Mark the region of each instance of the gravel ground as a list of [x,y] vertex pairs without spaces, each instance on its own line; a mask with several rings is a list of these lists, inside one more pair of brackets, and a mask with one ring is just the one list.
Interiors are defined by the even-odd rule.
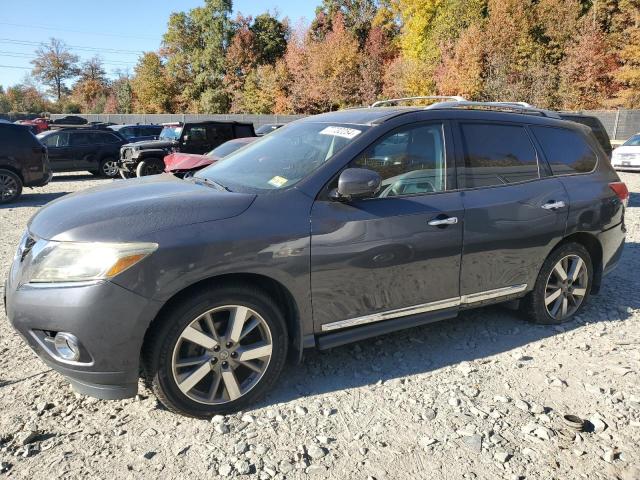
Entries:
[[[183,418],[163,410],[150,392],[141,388],[138,398],[122,401],[101,401],[76,395],[60,375],[47,369],[13,331],[0,312],[0,470],[11,478],[214,478],[223,477],[372,479],[412,478],[447,479],[639,479],[640,471],[640,174],[621,174],[633,194],[627,216],[627,245],[620,267],[606,279],[602,293],[592,299],[577,319],[560,327],[534,326],[507,309],[493,307],[467,312],[459,318],[320,353],[308,352],[302,365],[289,367],[276,389],[252,411],[206,421]],[[30,191],[17,204],[0,209],[0,277],[5,278],[14,250],[30,216],[41,206],[63,194],[105,182],[87,175],[56,176],[46,188]],[[567,413],[589,420],[588,433],[572,434],[561,419]]]

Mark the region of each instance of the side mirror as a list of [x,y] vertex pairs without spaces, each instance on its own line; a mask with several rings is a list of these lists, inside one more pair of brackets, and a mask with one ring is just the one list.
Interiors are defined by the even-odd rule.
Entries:
[[343,171],[339,178],[337,191],[336,189],[331,196],[336,200],[350,200],[356,198],[367,198],[372,197],[379,191],[381,184],[381,178],[379,174],[373,170],[360,168],[348,168]]
[[189,143],[191,139],[190,135],[184,135],[183,139],[183,143]]

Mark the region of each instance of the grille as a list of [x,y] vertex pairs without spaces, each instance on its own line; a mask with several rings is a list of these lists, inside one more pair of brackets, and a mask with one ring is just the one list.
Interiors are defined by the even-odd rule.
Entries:
[[632,160],[637,158],[640,157],[640,154],[630,153],[623,153],[625,154],[620,154],[619,157],[622,160]]

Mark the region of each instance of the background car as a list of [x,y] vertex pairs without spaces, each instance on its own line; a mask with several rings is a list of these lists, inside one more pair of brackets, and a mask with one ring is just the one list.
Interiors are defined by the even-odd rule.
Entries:
[[30,119],[24,120],[19,120],[15,122],[16,124],[32,126],[32,131],[37,134],[41,133],[49,129],[49,120],[46,118],[39,117],[41,118]]
[[129,142],[132,143],[141,141],[154,140],[158,139],[163,129],[163,125],[124,124],[126,125],[112,125],[107,128],[117,132]]
[[68,115],[55,120],[54,120],[49,123],[59,125],[85,125],[89,122],[84,118],[79,116],[73,115]]
[[204,155],[189,154],[181,153],[174,153],[165,157],[165,172],[172,173],[181,178],[189,177],[199,170],[218,161],[234,152],[242,147],[251,143],[260,137],[245,137],[228,141]]
[[274,123],[272,124],[265,124],[257,128],[255,132],[257,137],[258,136],[262,136],[272,132],[273,131],[284,126],[284,124],[278,123]]
[[73,127],[49,131],[38,135],[38,139],[48,148],[52,172],[65,172],[86,170],[95,175],[113,179],[118,176],[117,160],[121,146],[128,142],[117,133],[107,129],[77,128]]
[[205,154],[230,139],[246,137],[255,137],[254,124],[231,121],[203,121],[196,122],[164,124],[158,140],[131,143],[126,145],[121,149],[119,166],[121,177],[126,178],[133,176],[137,177],[162,173],[165,169],[164,157],[172,153],[177,152],[196,154]]
[[0,122],[0,204],[8,203],[15,200],[21,195],[23,187],[45,186],[51,179],[51,172],[49,166],[46,147],[40,143],[27,127],[8,123]]
[[612,166],[618,170],[623,170],[640,171],[640,132],[630,138],[621,146],[615,149],[612,154]]

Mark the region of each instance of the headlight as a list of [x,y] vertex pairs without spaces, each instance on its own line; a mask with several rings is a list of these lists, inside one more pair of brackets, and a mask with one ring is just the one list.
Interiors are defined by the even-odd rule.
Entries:
[[158,245],[154,243],[90,243],[60,242],[48,241],[41,248],[35,249],[27,280],[31,283],[80,282],[107,279],[114,277],[137,263],[156,250]]

